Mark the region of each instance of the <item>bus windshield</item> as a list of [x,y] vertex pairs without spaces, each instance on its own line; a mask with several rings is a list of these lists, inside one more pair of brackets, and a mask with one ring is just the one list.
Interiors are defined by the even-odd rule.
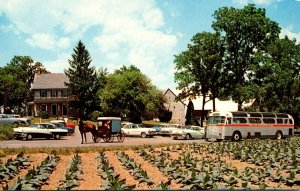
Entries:
[[214,124],[225,123],[225,117],[223,116],[211,116],[209,117],[208,118],[208,124]]

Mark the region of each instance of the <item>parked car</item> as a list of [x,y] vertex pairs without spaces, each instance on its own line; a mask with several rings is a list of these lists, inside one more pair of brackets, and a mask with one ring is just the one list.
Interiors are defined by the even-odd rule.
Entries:
[[175,130],[179,128],[182,128],[182,125],[178,124],[160,124],[161,128],[159,132],[160,135],[163,136],[170,136],[170,132],[173,130]]
[[121,127],[122,127],[129,124],[134,124],[130,122],[121,122]]
[[174,139],[178,139],[181,138],[189,140],[187,139],[200,139],[205,137],[205,129],[204,127],[196,126],[185,126],[182,128],[173,129],[170,133],[170,136]]
[[161,125],[157,124],[158,125],[154,125],[152,128],[156,129],[156,133],[157,131],[158,135],[162,127]]
[[73,134],[75,131],[75,129],[67,126],[63,123],[57,122],[49,122],[54,125],[55,125],[56,128],[64,129],[68,130],[68,135]]
[[144,126],[141,124],[126,124],[121,128],[127,136],[140,136],[144,138],[147,137],[152,137],[157,134],[156,129],[152,128],[148,128]]
[[15,128],[13,129],[14,133],[14,138],[17,139],[22,139],[31,140],[34,138],[44,138],[51,139],[49,138],[59,139],[63,136],[67,136],[69,130],[57,128],[52,124],[48,123],[40,123],[38,124],[31,124],[30,126],[26,127],[21,127]]
[[49,122],[52,123],[61,123],[68,127],[69,127],[74,129],[76,125],[73,123],[68,123],[63,120],[53,120]]
[[7,125],[14,125],[12,126],[16,127],[21,124],[21,120],[17,118],[12,118],[10,117],[5,114],[0,114],[0,124]]
[[19,120],[20,120],[20,124],[23,125],[30,125],[31,124],[31,120],[33,119],[30,118],[20,117],[20,115],[14,114],[3,114],[9,117],[7,118],[15,118]]

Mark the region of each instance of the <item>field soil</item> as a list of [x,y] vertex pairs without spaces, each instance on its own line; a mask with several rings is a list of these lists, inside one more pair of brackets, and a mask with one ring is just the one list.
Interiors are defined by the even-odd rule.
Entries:
[[[154,184],[148,184],[144,182],[140,182],[134,175],[134,174],[123,165],[118,157],[118,153],[122,151],[104,151],[103,153],[109,163],[114,169],[115,173],[120,175],[120,178],[125,180],[125,185],[134,185],[136,190],[146,190],[163,189],[158,185],[171,181],[167,188],[175,190],[184,189],[184,185],[178,182],[164,171],[154,164],[144,158],[145,157],[140,155],[134,150],[128,149],[123,152],[138,166],[143,170],[146,171],[149,178]],[[156,158],[162,157],[162,153],[167,156],[166,159],[166,163],[170,163],[175,160],[182,160],[184,155],[189,154],[191,158],[198,161],[207,160],[219,160],[231,167],[236,168],[240,173],[249,167],[258,169],[263,168],[249,163],[236,160],[229,156],[222,156],[218,158],[217,155],[209,153],[198,153],[193,151],[191,146],[185,146],[184,149],[177,149],[183,145],[170,147],[155,147],[145,150],[146,153]],[[103,178],[99,175],[98,170],[99,163],[97,157],[100,154],[97,152],[89,152],[85,153],[79,153],[80,158],[81,172],[78,181],[79,185],[70,189],[81,190],[94,190],[105,189],[103,182]],[[64,180],[66,172],[70,166],[74,154],[70,155],[58,155],[60,159],[50,176],[42,185],[41,190],[56,190],[61,184],[61,180]],[[28,170],[38,166],[46,158],[48,154],[42,153],[35,154],[24,154],[29,157],[31,161],[29,168],[20,170],[20,172],[13,178],[0,180],[2,185],[1,189],[9,188],[20,178],[26,175]],[[282,189],[290,189],[299,190],[300,186],[298,185],[287,186],[279,182],[268,182],[267,185],[269,189],[275,189],[279,187]],[[15,155],[8,155],[1,158],[1,163],[4,164],[8,159],[17,157]],[[249,181],[248,188],[253,189],[260,189],[258,184],[254,184]],[[238,182],[234,186],[235,189],[240,189],[243,181],[237,178]],[[300,179],[300,175],[296,173],[296,177]],[[282,170],[281,173],[284,175],[286,171]],[[197,163],[197,167],[201,167],[200,163]],[[188,171],[186,168],[184,171]]]

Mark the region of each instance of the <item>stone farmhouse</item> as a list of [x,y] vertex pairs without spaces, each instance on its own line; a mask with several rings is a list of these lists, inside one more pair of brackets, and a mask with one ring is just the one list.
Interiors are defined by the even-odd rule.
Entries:
[[[185,122],[185,118],[187,107],[189,100],[187,99],[181,101],[177,101],[175,100],[181,91],[179,90],[172,89],[168,89],[164,91],[163,91],[167,101],[166,108],[170,111],[172,111],[172,118],[170,122],[175,123],[184,124]],[[205,105],[204,110],[202,110],[202,102],[203,96],[199,96],[195,98],[197,99],[192,99],[192,100],[194,107],[194,112],[195,118],[199,121],[201,117],[202,116],[207,117],[209,113],[213,110],[213,102],[211,101],[207,101]],[[236,103],[232,101],[222,101],[216,98],[215,103],[216,107],[216,111],[237,111],[238,107],[237,103]]]

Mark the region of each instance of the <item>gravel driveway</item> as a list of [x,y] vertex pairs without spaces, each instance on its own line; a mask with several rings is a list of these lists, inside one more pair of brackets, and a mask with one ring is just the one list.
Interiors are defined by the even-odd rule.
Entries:
[[110,143],[106,143],[101,139],[100,143],[95,143],[92,141],[92,137],[90,133],[87,134],[87,144],[81,144],[81,139],[80,134],[78,128],[76,128],[74,135],[62,137],[60,140],[56,140],[52,139],[51,140],[41,139],[34,139],[30,141],[17,140],[3,141],[0,142],[0,148],[15,148],[26,147],[30,148],[35,147],[73,147],[96,146],[101,146],[122,145],[126,146],[131,145],[138,145],[165,144],[170,144],[175,143],[173,144],[182,143],[194,143],[192,142],[200,143],[207,142],[203,139],[197,140],[174,140],[170,137],[166,137],[156,136],[152,138],[127,137],[125,139],[122,143],[118,142],[115,137],[114,142]]

